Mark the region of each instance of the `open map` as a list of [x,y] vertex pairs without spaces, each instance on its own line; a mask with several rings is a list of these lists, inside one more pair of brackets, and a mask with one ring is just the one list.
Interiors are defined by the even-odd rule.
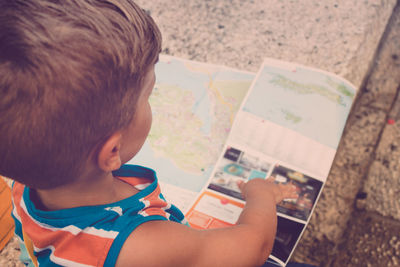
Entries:
[[297,197],[282,200],[276,207],[278,224],[274,245],[268,261],[280,266],[285,266],[305,228],[320,196],[334,159],[340,139],[356,93],[356,88],[347,81],[331,73],[291,63],[270,59],[265,60],[257,75],[224,67],[163,56],[156,66],[156,84],[150,99],[153,115],[152,129],[141,151],[128,163],[141,165],[156,169],[164,196],[183,211],[191,226],[200,230],[234,226],[245,204],[238,184],[255,178],[268,179],[277,184],[290,184],[296,188]]
[[297,197],[287,198],[276,205],[278,223],[274,245],[268,261],[280,266],[285,266],[288,261],[312,214],[330,170],[348,116],[356,93],[356,88],[347,81],[334,74],[288,62],[266,59],[255,78],[236,116],[227,141],[206,186],[197,197],[186,215],[188,221],[192,227],[200,229],[209,229],[233,226],[237,222],[245,203],[238,184],[257,178],[266,179],[277,184],[290,184],[295,187]]
[[203,188],[210,175],[230,131],[235,116],[255,76],[253,73],[243,72],[220,66],[184,60],[163,55],[156,67],[156,84],[150,99],[153,115],[152,128],[148,138],[141,151],[128,163],[141,165],[156,169],[160,181],[193,191],[198,192]]

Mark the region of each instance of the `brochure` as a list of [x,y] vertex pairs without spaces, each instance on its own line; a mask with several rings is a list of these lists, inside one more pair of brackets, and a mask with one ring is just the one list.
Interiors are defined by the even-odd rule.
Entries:
[[227,227],[235,224],[245,203],[237,186],[239,180],[246,181],[256,178],[274,178],[275,183],[291,183],[295,185],[299,198],[287,199],[277,205],[278,225],[274,246],[269,260],[280,266],[285,266],[309,220],[329,173],[351,106],[356,95],[356,87],[337,75],[297,64],[271,59],[266,59],[257,74],[237,70],[230,68],[185,60],[174,57],[162,56],[156,67],[157,81],[150,101],[153,109],[153,127],[142,151],[129,163],[145,165],[156,170],[166,198],[184,211],[192,227],[203,229]]

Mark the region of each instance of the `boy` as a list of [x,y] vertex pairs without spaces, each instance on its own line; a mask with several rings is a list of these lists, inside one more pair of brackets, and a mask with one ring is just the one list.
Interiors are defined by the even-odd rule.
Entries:
[[45,266],[248,266],[262,265],[272,249],[277,221],[275,207],[283,198],[295,196],[294,188],[281,186],[259,179],[239,185],[247,203],[235,227],[204,231],[195,230],[186,226],[183,214],[174,206],[167,203],[160,193],[154,171],[143,167],[122,165],[139,151],[147,136],[151,125],[151,110],[148,102],[155,80],[154,67],[161,49],[161,35],[153,20],[130,0],[0,0],[0,129],[1,133],[0,152],[0,174],[14,178],[13,195],[16,232],[23,242],[35,250],[30,253],[33,261]]

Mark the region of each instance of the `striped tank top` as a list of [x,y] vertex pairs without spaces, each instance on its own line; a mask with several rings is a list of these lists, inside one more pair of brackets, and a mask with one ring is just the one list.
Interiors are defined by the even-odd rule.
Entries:
[[39,265],[48,266],[114,266],[120,251],[127,237],[142,223],[153,220],[168,220],[180,223],[187,224],[183,214],[176,206],[167,203],[160,191],[155,172],[150,169],[135,165],[124,165],[118,170],[113,172],[114,176],[130,184],[141,191],[131,197],[110,204],[95,206],[88,206],[52,211],[44,211],[36,208],[34,203],[30,199],[30,189],[19,183],[15,182],[13,186],[13,215],[16,225],[15,232],[22,241],[27,237],[33,245],[33,253]]

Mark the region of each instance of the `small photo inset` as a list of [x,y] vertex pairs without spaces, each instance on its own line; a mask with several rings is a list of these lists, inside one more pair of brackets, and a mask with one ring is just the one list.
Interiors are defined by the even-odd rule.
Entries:
[[224,158],[228,159],[234,162],[237,162],[242,153],[240,150],[233,148],[227,148],[226,152],[225,150]]
[[217,168],[211,182],[208,187],[208,188],[227,195],[243,200],[238,184],[239,181],[247,181],[256,178],[261,178],[265,179],[271,165],[267,162],[262,160],[247,153],[232,147],[228,147],[225,152],[223,158],[221,158],[217,164]]
[[275,183],[287,184],[290,183],[296,186],[298,197],[297,199],[287,199],[282,201],[277,207],[277,211],[284,214],[306,221],[308,218],[314,205],[323,184],[322,182],[304,174],[300,172],[287,168],[277,164],[270,175],[275,179]]
[[276,235],[274,244],[271,255],[272,255],[284,262],[286,262],[290,255],[305,225],[282,217],[278,216],[278,223]]

